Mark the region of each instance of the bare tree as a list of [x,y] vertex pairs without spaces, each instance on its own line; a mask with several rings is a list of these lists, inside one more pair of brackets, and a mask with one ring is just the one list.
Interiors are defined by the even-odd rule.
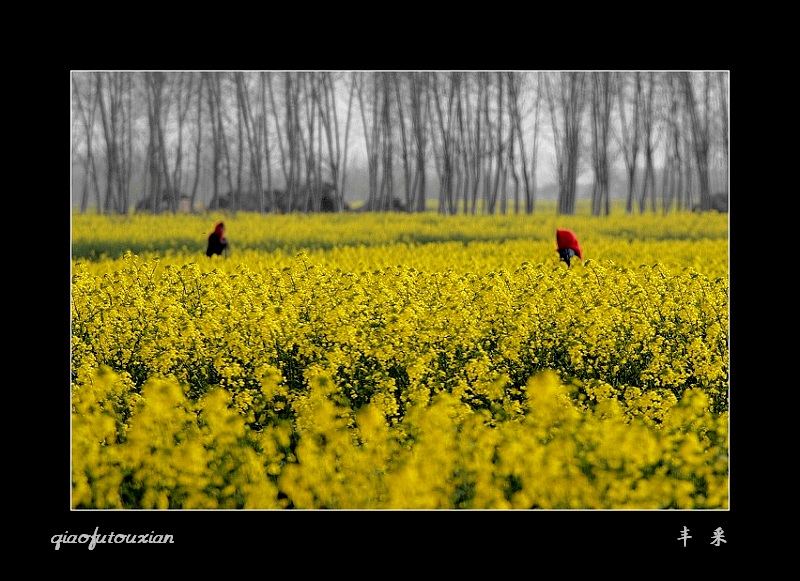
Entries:
[[430,93],[430,73],[424,72],[413,72],[411,76],[411,117],[413,142],[416,155],[416,162],[412,190],[412,204],[418,212],[424,212],[426,204],[426,169],[428,137]]
[[509,159],[512,167],[515,184],[515,212],[519,213],[519,201],[517,193],[519,189],[518,179],[514,157],[514,141],[519,143],[525,209],[526,213],[532,213],[534,199],[527,161],[527,154],[523,128],[521,106],[522,83],[523,77],[521,73],[509,72],[508,77],[509,103],[512,132],[511,146]]
[[[80,213],[86,213],[89,203],[89,190],[90,178],[94,189],[97,208],[101,207],[101,196],[93,147],[93,140],[95,128],[95,119],[98,108],[99,94],[94,88],[91,73],[82,74],[73,73],[72,77],[73,94],[83,129],[86,146],[83,168],[84,178],[80,204]],[[85,77],[86,82],[82,81]]]
[[250,162],[250,168],[255,190],[258,194],[259,208],[260,213],[265,213],[265,206],[262,165],[263,161],[263,141],[264,133],[258,129],[260,125],[252,108],[249,85],[243,72],[237,72],[234,76],[238,107],[241,113],[241,124],[244,128],[248,146],[248,155]]
[[505,145],[503,133],[504,125],[503,97],[504,93],[504,77],[502,72],[497,72],[497,106],[495,120],[495,128],[496,130],[494,152],[496,156],[496,171],[495,171],[490,202],[489,212],[493,214],[495,209],[495,204],[498,198],[501,182],[502,186],[501,213],[506,214],[506,162],[504,152]]
[[[288,144],[286,142],[287,138],[284,131],[281,131],[281,124],[278,106],[273,85],[273,74],[268,74],[266,78],[270,97],[270,102],[276,128],[276,136],[280,157],[281,168],[287,190],[287,202],[291,208],[291,191],[288,185],[293,184],[293,170],[290,168],[292,164],[291,157]],[[289,82],[290,77],[287,72],[284,76],[284,82]],[[290,115],[287,112],[286,119],[286,124],[289,124]],[[288,103],[285,107],[289,108]]]
[[580,134],[582,114],[586,101],[586,74],[581,72],[561,72],[547,84],[548,101],[551,114],[559,189],[558,204],[558,214],[573,214],[575,210],[576,193],[580,145]]
[[395,93],[395,100],[397,111],[397,116],[400,133],[400,154],[402,163],[405,200],[405,205],[408,212],[413,211],[413,199],[411,175],[411,140],[408,134],[406,114],[406,108],[404,104],[404,95],[405,91],[401,88],[403,77],[399,74],[395,72],[392,76]]
[[213,199],[216,205],[214,209],[218,209],[219,195],[219,184],[222,177],[223,163],[229,192],[232,194],[232,208],[235,212],[238,199],[233,184],[230,158],[223,115],[222,73],[205,73],[205,84],[209,109],[210,124],[212,131],[212,175]]
[[163,126],[168,113],[164,112],[165,72],[145,72],[145,81],[148,109],[150,176],[153,184],[152,193],[152,213],[160,213],[162,202],[166,202],[170,211],[177,211],[173,198],[174,189],[172,185],[172,177],[168,166],[164,130]]
[[729,134],[728,103],[729,99],[728,94],[729,89],[727,72],[721,71],[717,73],[717,78],[720,102],[720,115],[723,152],[724,188],[724,192],[727,196],[729,189]]
[[[458,73],[452,73],[446,77],[447,82],[440,89],[440,82],[446,79],[434,72],[432,91],[435,107],[437,133],[433,132],[432,137],[436,167],[440,182],[439,205],[439,212],[445,214],[455,214],[455,204],[453,196],[455,125],[454,103],[458,85],[460,78]],[[439,140],[435,139],[438,134]]]
[[700,210],[705,211],[711,209],[711,195],[709,189],[709,156],[710,94],[710,72],[704,72],[701,77],[702,81],[700,89],[702,93],[702,101],[698,104],[694,87],[695,83],[690,72],[685,72],[680,76],[684,87],[686,105],[691,122],[692,145],[697,168],[697,173],[700,192]]
[[[236,186],[232,196],[234,203],[232,207],[234,211],[238,210],[244,195],[245,191],[243,184],[245,150],[243,110],[240,103],[234,109],[236,116],[236,125],[237,137],[234,143],[236,147]],[[234,86],[236,88],[236,73],[233,74]]]
[[610,209],[609,185],[610,177],[610,161],[608,147],[614,96],[616,92],[617,73],[609,72],[594,72],[591,76],[591,114],[592,136],[592,160],[595,178],[592,191],[591,206],[592,215],[609,215]]
[[231,208],[234,212],[238,210],[239,198],[240,193],[238,188],[234,187],[233,178],[232,164],[226,128],[225,117],[224,113],[228,110],[228,104],[223,91],[223,86],[222,81],[227,77],[222,73],[217,73],[214,77],[216,82],[214,86],[214,92],[217,104],[216,112],[218,129],[216,137],[220,140],[219,145],[225,165],[225,174],[227,178],[227,183],[231,196]]
[[[380,93],[377,87],[377,73],[368,74],[364,73],[358,77],[357,92],[367,159],[367,164],[369,188],[365,207],[371,210],[377,209],[380,205],[377,197],[379,165],[378,160],[381,126],[379,120],[379,99]],[[365,100],[365,86],[367,80],[371,80],[371,89]]]
[[343,198],[347,190],[346,180],[347,176],[348,159],[349,137],[352,116],[351,116],[353,100],[355,93],[355,73],[351,71],[350,78],[350,83],[348,93],[348,100],[347,117],[345,125],[344,146],[342,157],[342,178],[340,191]]
[[[484,72],[477,72],[476,77],[477,88],[476,101],[476,109],[474,123],[475,127],[472,136],[471,153],[472,151],[471,166],[473,171],[470,213],[476,214],[477,201],[481,183],[485,178],[483,171],[485,162],[486,138],[485,124],[489,114],[484,110],[488,107],[488,93],[489,75]],[[485,211],[485,204],[483,210]]]
[[130,186],[130,168],[131,120],[132,110],[131,93],[132,89],[130,76],[119,72],[100,72],[95,74],[96,89],[106,147],[106,194],[103,204],[103,213],[126,214],[128,209]]
[[[620,146],[628,176],[628,188],[626,200],[626,213],[632,213],[636,174],[640,143],[640,129],[641,125],[640,116],[640,109],[642,90],[641,75],[638,71],[633,73],[633,78],[623,74],[622,80],[619,84],[617,93],[619,102],[620,135],[621,141]],[[628,85],[633,82],[633,96],[628,95]],[[631,119],[628,121],[629,109],[631,109]]]
[[284,89],[286,116],[284,128],[287,137],[289,164],[289,172],[287,180],[288,209],[292,208],[295,200],[299,195],[301,144],[301,129],[299,120],[300,102],[300,88],[297,80],[298,76],[286,71],[284,75]]
[[683,182],[681,105],[682,97],[679,81],[676,74],[666,74],[665,79],[666,85],[664,93],[665,103],[664,108],[665,112],[664,119],[665,131],[664,164],[662,194],[662,212],[667,213],[675,202],[680,209],[683,199]]
[[[151,201],[151,210],[155,213],[161,212],[165,204],[167,209],[174,213],[178,211],[183,182],[184,162],[184,142],[185,126],[193,95],[193,77],[187,72],[170,73],[158,72],[145,72],[144,77],[148,122],[148,171]],[[173,101],[175,105],[175,115],[172,117]],[[171,158],[173,165],[169,167]]]
[[261,121],[259,125],[263,147],[263,151],[265,158],[264,163],[266,174],[266,188],[269,199],[269,207],[273,213],[277,212],[277,202],[274,190],[272,184],[272,170],[271,151],[269,135],[269,120],[267,111],[268,107],[267,94],[268,78],[271,73],[262,71],[259,76],[260,112],[259,117]]
[[644,147],[645,168],[641,192],[639,198],[639,213],[644,213],[648,196],[651,202],[651,210],[655,212],[655,178],[653,154],[657,137],[655,133],[655,127],[656,113],[654,109],[656,86],[656,77],[653,71],[647,73],[646,87],[644,91],[641,110],[642,128],[642,139]]
[[285,185],[286,193],[284,208],[288,211],[295,207],[300,193],[300,184],[302,177],[301,159],[302,155],[302,129],[300,124],[301,90],[299,79],[300,73],[294,73],[287,71],[281,75],[283,82],[283,109],[280,115],[270,77],[268,77],[270,88],[270,95],[273,108]]
[[464,120],[464,127],[460,129],[460,147],[462,151],[462,162],[464,166],[463,211],[467,213],[475,214],[477,210],[477,201],[481,180],[481,171],[482,167],[480,138],[482,121],[480,105],[484,83],[482,79],[481,73],[466,73],[465,78],[463,98]]
[[457,147],[460,154],[460,161],[459,179],[464,185],[459,187],[459,195],[463,202],[463,212],[467,213],[470,209],[470,193],[472,189],[473,174],[472,170],[474,155],[474,141],[471,136],[473,129],[473,115],[471,103],[471,73],[463,73],[463,80],[460,84],[463,91],[459,91],[457,103],[458,135]]
[[490,107],[492,84],[492,74],[484,71],[479,77],[483,85],[483,90],[480,94],[479,105],[479,114],[482,118],[482,129],[480,143],[481,148],[479,153],[483,166],[480,171],[482,175],[482,212],[487,213],[494,213],[494,204],[492,182],[495,174],[494,167],[496,144],[494,137],[494,125]]
[[128,212],[131,199],[131,187],[133,167],[133,125],[134,115],[133,78],[132,74],[124,76],[124,96],[125,104],[122,124],[124,128],[123,145],[123,158],[121,162],[121,168],[120,175],[121,181],[120,190],[122,193],[122,200],[121,205],[124,213]]
[[196,99],[195,104],[196,121],[195,144],[195,158],[194,167],[195,173],[190,195],[190,207],[193,212],[197,201],[197,196],[201,173],[203,136],[202,128],[203,110],[202,104],[203,102],[203,86],[205,77],[201,74],[197,79],[197,86],[194,91]]
[[[322,73],[320,87],[321,101],[319,109],[321,121],[325,132],[332,183],[334,187],[334,211],[341,211],[344,206],[343,191],[340,174],[342,174],[342,145],[336,103],[336,97],[337,93],[333,73]],[[351,91],[348,101],[345,135],[345,149],[348,137],[351,113],[352,93]]]
[[381,121],[382,135],[382,161],[383,171],[379,198],[382,202],[381,208],[385,210],[391,207],[394,196],[393,161],[393,151],[394,137],[392,111],[392,94],[390,78],[391,73],[383,72],[380,76],[380,89],[382,93]]
[[[682,126],[684,129],[682,132],[682,150],[684,151],[682,173],[685,179],[684,197],[682,203],[682,209],[691,209],[694,207],[695,191],[695,179],[694,181],[695,170],[694,155],[692,155],[692,147],[691,120],[689,110],[686,106],[685,91],[681,90],[681,97],[683,104],[681,108],[682,114]],[[683,83],[681,79],[681,85],[683,88]]]
[[180,202],[180,194],[183,192],[184,170],[183,146],[186,121],[191,107],[195,78],[193,73],[185,72],[179,72],[177,79],[178,84],[176,101],[177,105],[176,125],[177,139],[175,146],[176,156],[172,179],[176,200],[176,204]]
[[156,127],[155,113],[150,92],[150,82],[149,73],[144,73],[145,85],[145,93],[147,108],[148,136],[144,182],[144,200],[150,200],[150,212],[155,213],[160,212],[163,192],[160,153],[158,143],[158,137],[159,133]]
[[[298,100],[295,109],[297,117],[297,133],[301,155],[305,163],[305,182],[301,191],[306,195],[301,205],[304,211],[319,210],[314,205],[318,196],[314,195],[317,187],[317,164],[314,150],[317,120],[316,106],[318,101],[314,95],[316,91],[316,80],[312,73],[300,73],[297,82],[298,89],[297,98],[302,97],[302,103]],[[299,113],[304,109],[308,140],[300,125]]]
[[288,200],[288,208],[293,208],[298,201],[302,192],[300,186],[302,179],[303,132],[300,122],[300,109],[301,105],[300,96],[301,89],[300,84],[300,73],[285,72],[284,77],[284,102],[286,109],[286,121],[284,126],[289,156],[289,174],[286,185]]
[[526,201],[526,211],[532,213],[535,209],[535,204],[537,185],[538,152],[539,142],[539,134],[540,114],[543,76],[543,72],[537,72],[536,77],[535,92],[534,117],[531,154],[531,180],[529,193],[529,197]]

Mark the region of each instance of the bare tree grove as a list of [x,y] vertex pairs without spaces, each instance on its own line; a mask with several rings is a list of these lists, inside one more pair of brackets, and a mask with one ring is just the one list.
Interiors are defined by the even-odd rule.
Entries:
[[139,211],[158,213],[221,210],[269,213],[343,211],[359,200],[360,210],[422,212],[432,208],[442,214],[534,213],[538,199],[555,196],[559,214],[573,214],[580,196],[589,197],[592,215],[609,215],[611,198],[624,198],[625,212],[666,212],[676,209],[727,211],[729,182],[729,72],[725,71],[176,71],[75,71],[71,72],[72,202],[75,211],[117,214]]

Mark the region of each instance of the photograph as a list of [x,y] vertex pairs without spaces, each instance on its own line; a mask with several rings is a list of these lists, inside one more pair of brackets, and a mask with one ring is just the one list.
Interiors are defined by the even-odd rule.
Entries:
[[485,550],[587,543],[587,548],[634,547],[722,560],[737,541],[731,518],[730,439],[730,70],[575,70],[70,70],[70,157],[68,371],[55,412],[65,432],[63,460],[53,472],[57,510],[47,541],[60,554],[165,555],[201,550],[205,542],[231,550],[261,547],[276,536],[298,545],[309,535],[357,550],[384,551],[401,543],[463,547],[474,534]]

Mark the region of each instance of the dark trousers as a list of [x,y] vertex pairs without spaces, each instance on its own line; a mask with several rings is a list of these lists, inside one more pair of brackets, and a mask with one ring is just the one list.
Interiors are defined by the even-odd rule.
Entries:
[[558,250],[561,260],[566,262],[569,268],[571,258],[577,256],[576,251],[571,248],[564,249],[560,249]]

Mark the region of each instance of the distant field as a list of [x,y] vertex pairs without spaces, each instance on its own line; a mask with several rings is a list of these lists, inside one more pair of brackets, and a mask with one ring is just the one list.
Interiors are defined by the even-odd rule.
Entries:
[[[203,256],[206,238],[216,221],[224,220],[232,245],[231,264],[253,253],[261,255],[261,260],[284,260],[302,251],[326,261],[344,261],[339,268],[358,268],[358,262],[392,265],[423,254],[414,250],[432,245],[425,254],[435,258],[437,248],[447,250],[440,253],[443,259],[460,245],[469,260],[452,262],[449,268],[491,260],[484,268],[512,268],[525,261],[549,263],[557,258],[554,245],[556,227],[572,228],[578,235],[588,260],[609,260],[622,265],[663,262],[727,275],[728,215],[712,213],[699,214],[691,213],[628,215],[618,213],[608,217],[592,217],[585,213],[572,216],[558,216],[553,213],[539,212],[533,215],[468,215],[446,216],[433,213],[419,214],[363,214],[359,213],[271,215],[240,213],[236,215],[219,214],[106,217],[76,214],[72,218],[72,253],[74,260],[120,259],[127,250],[143,257],[180,260]],[[372,258],[359,257],[367,248]],[[435,268],[447,268],[443,262]]]

